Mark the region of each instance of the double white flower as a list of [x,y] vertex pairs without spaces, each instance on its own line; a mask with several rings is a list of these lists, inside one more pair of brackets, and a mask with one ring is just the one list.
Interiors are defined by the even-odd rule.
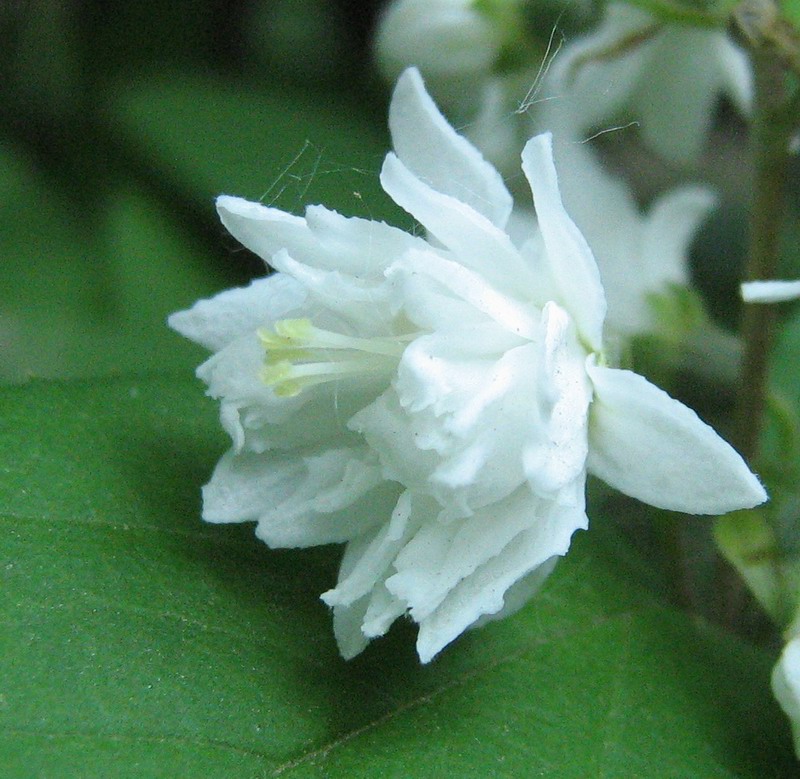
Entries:
[[380,177],[385,191],[426,229],[428,238],[408,234],[382,223],[344,217],[315,205],[302,218],[233,197],[219,197],[218,210],[229,232],[279,271],[244,288],[225,292],[171,318],[173,328],[216,352],[197,372],[220,403],[222,422],[234,441],[204,490],[204,518],[213,522],[257,521],[256,535],[275,548],[347,542],[337,585],[321,597],[334,608],[334,628],[342,655],[352,657],[405,613],[419,624],[418,653],[425,663],[467,628],[520,606],[568,548],[574,530],[587,527],[584,493],[587,470],[628,494],[660,507],[695,513],[721,513],[763,502],[764,490],[736,452],[690,410],[632,372],[605,367],[601,342],[606,300],[592,252],[562,206],[548,133],[531,139],[522,153],[522,168],[533,190],[539,230],[518,248],[503,231],[513,203],[498,173],[443,119],[413,68],[400,76],[388,117],[395,151],[387,155]]

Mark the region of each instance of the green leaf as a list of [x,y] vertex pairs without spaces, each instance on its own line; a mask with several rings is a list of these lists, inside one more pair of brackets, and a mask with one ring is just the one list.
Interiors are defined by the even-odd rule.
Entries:
[[0,645],[0,773],[5,777],[284,777],[598,776],[785,777],[797,775],[787,728],[768,691],[770,657],[664,606],[637,585],[600,520],[575,539],[574,547],[536,600],[514,617],[464,636],[428,667],[417,664],[412,629],[404,625],[349,664],[337,657],[328,613],[317,597],[335,578],[339,549],[272,552],[254,539],[251,526],[206,526],[199,521],[199,489],[227,443],[217,426],[216,409],[193,380],[168,377],[98,383],[38,383],[0,390],[0,519],[0,597],[3,618]]
[[82,213],[80,205],[59,195],[13,147],[0,145],[0,255],[3,259],[3,282],[0,286],[0,381],[19,381],[28,376],[77,377],[162,369],[167,366],[191,369],[203,352],[168,330],[164,321],[169,313],[215,291],[223,282],[207,272],[208,257],[185,241],[163,210],[135,189],[123,187],[113,193],[99,192],[90,213]]
[[783,17],[788,21],[793,24],[796,29],[800,32],[800,0],[781,0],[780,5]]

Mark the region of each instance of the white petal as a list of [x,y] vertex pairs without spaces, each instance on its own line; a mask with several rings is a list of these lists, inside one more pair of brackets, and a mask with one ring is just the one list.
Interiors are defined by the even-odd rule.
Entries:
[[[433,613],[452,589],[486,563],[499,554],[521,533],[538,524],[545,524],[546,502],[538,500],[523,487],[505,500],[485,508],[466,519],[445,524],[440,521],[428,521],[406,545],[395,561],[394,566],[397,572],[387,579],[386,585],[389,591],[409,604],[411,617],[420,623]],[[554,549],[549,554],[561,553]],[[563,547],[557,543],[558,549],[563,551]],[[543,547],[549,541],[543,539]]]
[[435,453],[420,449],[412,428],[394,390],[389,388],[371,404],[354,415],[348,424],[351,429],[363,435],[371,449],[378,453],[382,464],[384,478],[395,480],[412,490],[424,492],[427,488],[429,477],[436,465],[437,459]]
[[532,504],[535,511],[541,511],[529,529],[518,535],[499,553],[454,587],[430,617],[421,622],[417,645],[418,653],[422,662],[427,662],[466,629],[487,615],[495,614],[503,609],[506,592],[517,582],[544,566],[541,578],[552,569],[551,556],[566,554],[574,530],[587,527],[587,519],[581,507],[565,507],[552,504],[548,510],[542,511],[540,502]]
[[[510,333],[528,339],[535,339],[538,330],[539,316],[537,309],[529,304],[527,305],[493,287],[485,277],[456,261],[444,258],[430,251],[422,252],[410,250],[402,259],[387,271],[390,278],[398,273],[427,277],[431,282],[467,303],[479,312],[489,317]],[[469,318],[474,320],[475,314]]]
[[690,244],[699,226],[716,203],[716,197],[712,191],[704,187],[686,186],[671,191],[658,198],[647,215],[643,237],[641,274],[645,277],[641,289],[651,291],[664,290],[667,283],[688,284],[688,259]]
[[[416,273],[412,265],[406,257],[393,265],[386,271],[390,292],[390,307],[396,313],[401,311],[420,331],[427,332],[450,328],[454,322],[473,322],[477,326],[482,315],[469,303],[462,298],[454,296],[451,290],[431,279],[429,275]],[[424,255],[436,254],[437,250],[430,247]],[[487,316],[485,321],[497,329]]]
[[[319,205],[313,205],[306,208],[306,223],[319,244],[325,264],[320,266],[365,279],[380,277],[386,267],[398,257],[411,248],[423,249],[426,245],[425,240],[383,222],[353,217],[346,217]],[[304,261],[299,256],[294,258]]]
[[415,174],[435,190],[469,205],[501,229],[505,226],[512,207],[512,199],[499,174],[471,143],[457,133],[444,118],[426,91],[421,77],[417,68],[409,68],[400,77],[395,88],[389,111],[389,124],[394,148],[400,160]]
[[721,514],[737,509],[753,507],[767,499],[764,489],[737,452],[691,410],[640,376],[629,371],[594,366],[590,357],[586,366],[595,389],[595,399],[590,410],[590,440],[589,469],[607,483],[625,493],[657,507],[695,514]]
[[[384,520],[383,524],[374,534],[365,538],[359,546],[357,554],[351,553],[351,547],[355,548],[355,542],[351,542],[347,552],[354,557],[352,564],[344,565],[336,587],[324,593],[321,597],[324,602],[331,606],[351,604],[365,595],[386,578],[388,569],[400,550],[404,547],[423,519],[417,509],[412,519],[412,501],[410,493],[406,491],[401,495],[389,521]],[[341,574],[348,569],[346,576]]]
[[[432,493],[444,507],[444,515],[452,519],[503,499],[524,482],[523,451],[538,439],[541,424],[537,416],[537,345],[530,343],[497,352],[479,352],[481,332],[467,329],[462,333],[444,331],[420,338],[407,348],[400,363],[395,388],[404,413],[390,435],[370,424],[363,427],[366,438],[380,454],[382,461],[396,463],[412,446],[417,448],[416,461],[427,463],[427,472],[418,475],[416,489]],[[469,341],[472,334],[475,350],[470,354]]]
[[506,234],[488,219],[470,206],[454,197],[437,191],[424,182],[403,164],[393,153],[386,155],[381,172],[381,185],[394,201],[413,216],[465,266],[479,274],[500,291],[511,292],[535,283],[535,279]]
[[283,248],[289,248],[301,257],[317,252],[317,243],[311,234],[303,218],[238,197],[224,195],[217,198],[216,203],[217,211],[224,226],[240,243],[268,263],[275,252]]
[[713,108],[718,96],[719,81],[714,62],[709,56],[709,47],[717,31],[674,26],[666,28],[658,37],[650,66],[639,83],[638,94],[632,95],[632,115],[639,120],[643,138],[650,146],[668,159],[680,164],[692,163],[701,152],[713,118]]
[[373,590],[370,596],[369,603],[363,619],[361,629],[364,635],[370,638],[382,636],[386,633],[395,620],[407,612],[407,604],[390,593],[386,588],[384,583],[379,583]]
[[522,153],[522,167],[531,186],[539,226],[546,249],[550,272],[560,294],[560,299],[556,301],[566,309],[575,322],[582,337],[594,351],[600,351],[602,343],[602,328],[606,310],[605,298],[597,265],[590,249],[583,236],[564,209],[559,192],[556,169],[552,158],[552,136],[547,132],[529,140]]
[[308,206],[305,219],[237,197],[222,196],[217,199],[217,210],[224,225],[239,242],[271,264],[273,256],[284,248],[297,262],[316,268],[332,270],[358,278],[379,278],[385,267],[407,249],[416,246],[424,246],[424,240],[381,222],[343,216],[321,206]]
[[367,280],[347,275],[335,270],[320,269],[298,262],[284,250],[280,250],[271,257],[273,266],[303,286],[308,296],[308,308],[325,309],[324,315],[315,317],[315,324],[326,326],[325,314],[333,313],[340,322],[347,323],[353,333],[369,333],[373,335],[387,335],[391,333],[391,323],[394,317],[390,304],[390,285],[382,276],[376,280]]
[[800,635],[788,642],[772,673],[772,688],[775,696],[791,723],[794,737],[796,755],[800,758]]
[[212,298],[196,302],[191,309],[173,314],[168,318],[168,324],[182,335],[214,351],[220,350],[236,338],[259,327],[290,315],[302,306],[306,298],[306,291],[293,279],[280,273],[268,277],[254,280],[248,287],[227,290]]
[[635,40],[653,25],[654,19],[651,14],[628,3],[613,2],[606,5],[603,21],[592,33],[569,44],[554,60],[549,76],[558,103],[566,103],[568,109],[574,114],[577,125],[576,134],[592,129],[606,120],[608,116],[616,114],[628,98],[650,57],[652,42],[646,39],[619,56],[607,57],[606,52],[618,49],[621,41]]
[[470,625],[470,629],[477,628],[494,621],[498,621],[512,615],[518,611],[538,592],[545,580],[554,569],[560,556],[553,556],[512,585],[505,593],[503,606],[501,610],[492,614],[486,614]]
[[203,516],[206,521],[218,523],[259,521],[255,533],[271,547],[302,547],[349,540],[387,518],[396,497],[396,488],[383,484],[379,469],[363,446],[361,450],[333,449],[311,456],[259,454],[229,452],[221,458],[208,485],[203,490]]
[[783,302],[800,298],[800,281],[788,281],[775,280],[771,281],[756,281],[741,283],[741,293],[743,300],[747,303],[770,303]]
[[350,606],[338,606],[333,609],[333,629],[339,651],[342,657],[346,660],[352,659],[362,652],[370,641],[362,631],[362,625],[370,600],[369,596],[366,596]]
[[476,77],[489,71],[502,45],[502,33],[490,19],[476,7],[473,0],[396,0],[386,5],[378,27],[374,46],[379,66],[389,81],[393,82],[410,63],[415,63],[438,84],[443,81]]
[[542,315],[543,333],[538,380],[539,417],[542,421],[536,427],[538,435],[525,446],[523,461],[529,484],[537,495],[554,495],[576,479],[585,469],[588,446],[588,411],[592,390],[586,375],[584,353],[577,343],[569,316],[553,302],[546,304]]
[[713,53],[716,61],[718,74],[725,91],[743,114],[748,115],[753,111],[753,74],[749,59],[746,53],[733,42],[728,35],[720,32],[709,43],[709,48]]

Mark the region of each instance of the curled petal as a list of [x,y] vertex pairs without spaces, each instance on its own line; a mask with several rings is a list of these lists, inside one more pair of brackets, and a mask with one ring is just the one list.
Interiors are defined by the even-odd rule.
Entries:
[[[417,644],[418,653],[422,662],[428,662],[463,631],[477,622],[504,609],[506,594],[515,584],[530,575],[534,576],[533,584],[540,584],[552,567],[551,557],[565,554],[568,549],[571,537],[575,530],[587,527],[587,519],[582,507],[567,507],[551,504],[549,510],[542,511],[541,504],[531,505],[536,517],[529,528],[518,535],[497,555],[489,560],[451,589],[430,617],[421,622]],[[517,596],[512,591],[510,607],[519,607]],[[543,565],[544,569],[540,578],[535,574]]]

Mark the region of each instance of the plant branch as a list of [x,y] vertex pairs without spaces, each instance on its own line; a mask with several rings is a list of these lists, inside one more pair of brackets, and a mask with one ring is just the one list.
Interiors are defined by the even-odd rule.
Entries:
[[[750,236],[748,260],[745,276],[746,280],[767,280],[775,278],[779,262],[782,227],[784,220],[789,148],[792,127],[785,90],[785,71],[783,65],[770,49],[756,46],[751,53],[755,79],[756,102],[752,138],[754,165],[753,198],[750,225]],[[742,332],[745,352],[738,404],[737,441],[740,452],[748,459],[756,458],[762,428],[767,386],[768,360],[774,338],[776,314],[773,305],[749,305],[744,308]]]

